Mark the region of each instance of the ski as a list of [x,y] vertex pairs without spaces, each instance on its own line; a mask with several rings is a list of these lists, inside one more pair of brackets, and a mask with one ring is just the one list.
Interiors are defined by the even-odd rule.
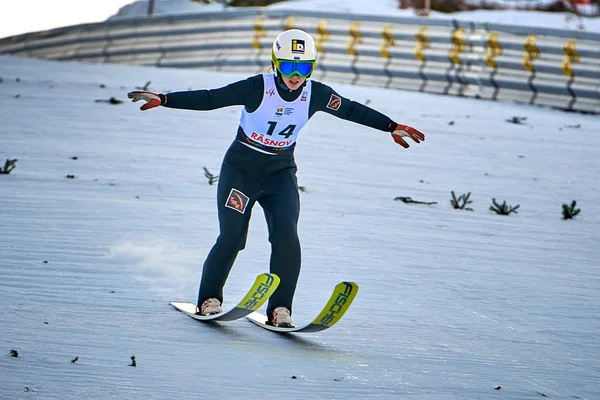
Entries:
[[348,309],[352,303],[358,291],[358,285],[353,282],[341,282],[335,287],[329,300],[318,316],[311,322],[304,326],[292,328],[284,328],[272,326],[267,324],[267,317],[263,314],[255,311],[247,315],[247,319],[259,326],[270,331],[282,333],[308,333],[322,331],[331,327],[337,323]]
[[196,303],[171,301],[169,304],[179,311],[183,312],[192,318],[199,321],[230,321],[242,318],[260,308],[275,291],[280,281],[278,275],[267,273],[258,275],[253,285],[241,301],[233,308],[225,312],[217,314],[204,316],[196,314]]

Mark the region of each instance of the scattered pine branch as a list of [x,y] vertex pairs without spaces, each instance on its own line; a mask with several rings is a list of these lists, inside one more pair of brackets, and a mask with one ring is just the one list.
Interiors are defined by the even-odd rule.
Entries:
[[571,219],[572,219],[579,214],[581,210],[578,208],[576,208],[576,202],[577,201],[573,200],[570,206],[565,203],[562,206],[562,212],[563,218],[564,220]]
[[11,349],[10,351],[10,355],[15,358],[18,358],[19,356],[19,354],[17,350],[15,349]]
[[436,202],[427,202],[414,200],[410,197],[407,197],[399,196],[394,198],[395,201],[401,201],[407,204],[417,204],[434,205],[438,203]]
[[3,168],[0,168],[0,174],[9,174],[15,167],[15,165],[18,160],[17,159],[9,160],[11,159],[6,159],[5,163]]
[[96,103],[106,103],[114,105],[122,104],[124,102],[113,97],[112,96],[109,100],[99,99],[95,100]]
[[140,90],[144,90],[144,91],[148,90],[151,83],[151,81],[147,81],[145,85],[141,87],[137,86],[136,85],[136,89]]
[[457,198],[454,192],[455,191],[451,191],[452,198],[450,202],[454,209],[459,209],[469,211],[473,211],[473,209],[469,207],[466,207],[467,205],[472,203],[472,202],[469,198],[471,194],[471,192],[464,194],[461,195]]
[[522,123],[528,119],[526,117],[522,117],[514,116],[510,119],[508,119],[505,121],[510,123],[517,124],[524,124]]
[[519,205],[514,206],[507,205],[505,200],[502,204],[497,203],[494,197],[492,200],[493,204],[494,205],[490,206],[490,210],[495,212],[500,215],[509,215],[512,213],[518,213],[516,210],[521,206]]
[[205,177],[208,179],[209,185],[212,185],[217,182],[219,177],[218,175],[216,176],[211,173],[206,167],[203,167],[205,173]]
[[137,366],[136,359],[135,355],[133,355],[130,357],[132,362],[130,362],[132,363],[128,365],[134,367],[136,367]]

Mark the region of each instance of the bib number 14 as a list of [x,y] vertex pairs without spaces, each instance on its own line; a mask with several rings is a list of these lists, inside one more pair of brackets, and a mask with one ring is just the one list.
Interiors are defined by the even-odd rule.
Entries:
[[[276,134],[279,136],[284,136],[286,139],[293,135],[296,127],[296,125],[290,124],[285,128],[278,133]],[[268,121],[269,127],[268,132],[267,130],[266,135],[271,136],[272,136],[276,128],[277,122],[278,121]]]

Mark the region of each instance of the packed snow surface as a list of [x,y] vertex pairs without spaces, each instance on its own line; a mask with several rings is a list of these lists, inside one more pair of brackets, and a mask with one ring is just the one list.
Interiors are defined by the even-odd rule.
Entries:
[[[222,157],[234,137],[241,107],[199,112],[161,108],[142,112],[132,103],[110,104],[109,99],[125,101],[127,92],[151,81],[149,89],[157,92],[218,87],[247,76],[230,73],[36,61],[2,56],[0,60],[0,161],[18,159],[14,171],[0,176],[0,399],[487,399],[600,399],[600,244],[600,164],[600,121],[598,117],[518,104],[332,84],[338,92],[425,132],[427,141],[406,150],[395,144],[390,135],[320,113],[301,132],[296,152],[302,207],[299,231],[303,247],[303,268],[296,295],[294,321],[302,325],[316,316],[336,283],[347,279],[361,285],[356,301],[338,325],[322,333],[284,336],[262,330],[246,320],[211,325],[197,322],[169,307],[169,300],[195,301],[202,263],[217,236],[216,185],[209,185],[202,167],[217,175]],[[268,270],[269,249],[262,210],[255,206],[247,246],[239,256],[225,288],[225,308],[236,303],[258,274]],[[471,195],[473,211],[457,210],[450,205],[451,192]],[[519,209],[505,217],[489,210],[493,198]],[[576,200],[581,213],[572,220],[562,220],[562,204]],[[434,204],[403,203],[397,196]],[[520,125],[506,121],[526,117]]]

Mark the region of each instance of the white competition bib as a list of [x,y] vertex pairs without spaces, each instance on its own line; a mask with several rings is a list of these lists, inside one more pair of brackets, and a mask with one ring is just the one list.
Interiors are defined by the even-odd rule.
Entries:
[[293,102],[284,101],[277,92],[274,74],[263,74],[264,88],[263,98],[259,108],[250,114],[243,108],[241,116],[240,125],[248,139],[259,147],[267,150],[271,149],[277,151],[285,150],[295,143],[299,132],[309,119],[309,107],[311,92],[311,81],[308,80],[300,96]]

